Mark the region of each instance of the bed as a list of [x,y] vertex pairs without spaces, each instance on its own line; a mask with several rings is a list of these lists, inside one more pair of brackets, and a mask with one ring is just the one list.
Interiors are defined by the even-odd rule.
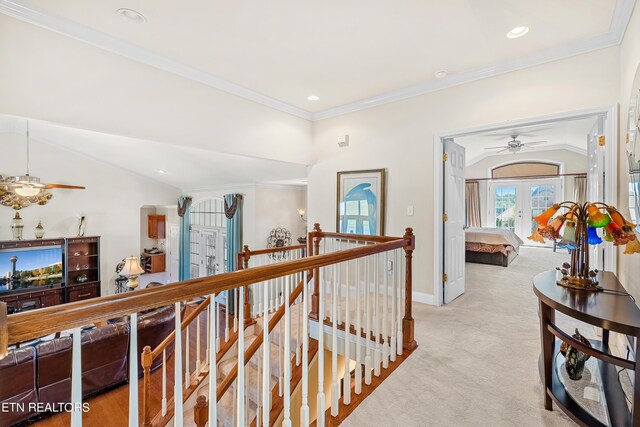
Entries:
[[496,265],[506,267],[516,258],[519,252],[519,247],[524,243],[512,230],[497,228],[487,228],[473,227],[466,229],[465,238],[465,258],[466,262]]

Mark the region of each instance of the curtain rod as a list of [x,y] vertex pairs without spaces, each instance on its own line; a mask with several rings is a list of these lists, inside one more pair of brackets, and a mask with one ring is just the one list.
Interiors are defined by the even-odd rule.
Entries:
[[544,175],[522,176],[507,177],[495,178],[472,178],[464,180],[467,182],[489,181],[504,180],[527,179],[552,178],[570,176],[578,177],[579,176],[587,176],[587,173],[565,173],[567,174]]

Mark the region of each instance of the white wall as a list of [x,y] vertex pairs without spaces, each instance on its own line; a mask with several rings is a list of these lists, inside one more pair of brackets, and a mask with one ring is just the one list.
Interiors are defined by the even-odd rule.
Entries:
[[[47,182],[83,185],[87,190],[51,190],[54,198],[45,206],[30,206],[20,211],[25,223],[24,239],[33,239],[33,229],[41,219],[45,230],[45,238],[77,236],[78,215],[85,214],[87,219],[86,235],[101,235],[101,274],[103,295],[114,293],[115,266],[125,257],[138,255],[140,243],[140,208],[144,205],[167,205],[174,202],[180,194],[178,190],[115,167],[75,153],[59,149],[32,139],[31,144],[31,174]],[[0,175],[25,174],[25,136],[12,134],[0,134]],[[0,206],[0,240],[12,240],[10,225],[14,211],[8,207]]]
[[308,164],[310,160],[311,140],[311,122],[290,115],[105,51],[76,40],[0,14],[0,113],[24,116],[96,131],[238,154]]
[[[429,295],[433,294],[433,142],[436,134],[465,128],[554,113],[614,104],[618,103],[619,83],[618,46],[475,82],[314,123],[313,165],[309,177],[309,224],[319,222],[324,229],[333,231],[335,227],[336,172],[363,169],[386,168],[388,172],[387,235],[402,236],[405,227],[414,227],[417,248],[414,254],[414,290]],[[350,147],[342,149],[337,147],[337,136],[350,134]],[[414,205],[415,216],[406,216],[406,205]]]
[[[568,150],[562,149],[560,150],[552,150],[527,153],[503,154],[490,156],[472,164],[466,166],[465,173],[466,179],[486,178],[490,176],[489,170],[497,166],[508,162],[531,161],[544,161],[559,162],[564,165],[563,173],[587,173],[587,156]],[[482,226],[492,226],[487,223],[488,208],[488,194],[489,188],[487,181],[480,181],[479,191],[480,191],[481,214]],[[573,200],[574,182],[574,177],[563,177],[563,200]],[[586,134],[585,136],[585,148],[586,146]]]
[[[620,106],[619,181],[619,188],[618,203],[623,212],[628,212],[628,163],[625,155],[626,143],[626,130],[628,126],[627,114],[633,81],[636,71],[640,65],[640,7],[636,6],[622,43],[620,47],[620,86],[619,90]],[[638,279],[640,275],[640,268],[639,255],[626,255],[622,254],[624,248],[620,248],[618,256],[618,275],[619,279],[629,292],[634,295],[636,301],[640,302],[640,283]]]
[[239,193],[244,195],[243,223],[244,227],[243,241],[252,249],[266,249],[267,239],[272,228],[281,226],[291,230],[293,235],[293,244],[297,244],[296,239],[305,233],[305,225],[300,219],[297,212],[297,208],[306,207],[306,188],[297,186],[271,185],[248,185],[239,187],[189,192],[194,204],[203,199],[210,198],[221,198],[226,194]]
[[279,227],[283,227],[292,232],[292,245],[298,245],[297,239],[302,236],[306,235],[306,224],[300,217],[297,211],[298,207],[306,209],[307,201],[306,187],[281,187],[259,186],[256,189],[255,243],[257,249],[266,248],[268,238],[272,229]]

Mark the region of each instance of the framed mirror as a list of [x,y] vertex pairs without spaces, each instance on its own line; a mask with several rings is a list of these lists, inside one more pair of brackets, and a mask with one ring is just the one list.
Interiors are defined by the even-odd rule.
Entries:
[[626,151],[628,160],[629,172],[629,206],[631,221],[637,224],[640,222],[640,65],[636,72],[632,88],[628,114],[628,121],[626,141],[627,149]]

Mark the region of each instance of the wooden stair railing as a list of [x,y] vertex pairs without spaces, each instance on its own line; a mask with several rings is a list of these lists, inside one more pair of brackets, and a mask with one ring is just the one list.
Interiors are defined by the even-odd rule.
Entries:
[[[391,316],[391,331],[398,327],[398,336],[403,333],[403,339],[398,340],[407,348],[414,348],[411,311],[411,257],[414,246],[414,237],[409,228],[402,238],[381,238],[323,233],[318,225],[310,232],[307,248],[309,257],[268,265],[264,265],[208,277],[200,278],[127,293],[108,296],[9,315],[5,317],[0,305],[0,355],[5,354],[7,346],[66,330],[72,330],[74,360],[71,378],[71,404],[81,405],[82,392],[81,339],[83,325],[130,314],[130,331],[130,359],[136,360],[140,355],[137,349],[137,313],[173,304],[176,310],[175,347],[182,348],[182,321],[193,321],[197,314],[181,320],[181,302],[203,297],[214,296],[225,291],[238,290],[238,301],[244,301],[244,287],[273,281],[280,284],[278,298],[287,301],[274,313],[268,313],[265,303],[264,320],[272,328],[284,317],[284,354],[291,354],[291,315],[290,304],[303,292],[304,317],[302,338],[307,350],[309,341],[307,315],[312,312],[323,321],[326,316],[323,288],[335,295],[342,293],[343,285],[357,292],[361,288],[359,280],[341,285],[340,265],[347,267],[352,260],[356,266],[375,264],[376,271],[380,271],[378,261],[387,259],[390,253],[397,261],[400,250],[405,251],[404,287],[399,286],[395,268],[392,288],[386,282],[386,273],[372,275],[371,280],[367,279],[367,295],[376,300],[374,308],[367,307],[367,311],[381,309],[384,301],[384,311],[372,312],[376,317],[375,328],[360,326],[371,336],[379,337],[379,331],[385,336],[387,305],[388,292],[393,290],[393,301],[390,308],[405,297],[404,318]],[[264,343],[257,339],[244,351],[244,304],[239,304],[237,317],[240,323],[238,341],[240,367],[237,372],[244,372],[244,366]],[[138,392],[137,369],[131,368],[129,387],[129,411],[131,425],[138,425]],[[183,424],[183,371],[179,368],[174,370],[176,387],[174,414],[176,424]],[[320,242],[324,240],[355,240],[366,242],[360,246],[320,254]],[[290,412],[290,395],[291,367],[284,363],[284,425],[291,425]],[[217,399],[231,384],[230,378],[217,387],[212,383],[211,397]],[[324,342],[322,330],[318,337],[318,368],[324,370],[323,357]],[[237,415],[246,417],[244,396],[237,394]],[[326,302],[331,309],[330,317],[339,319],[342,308],[336,306],[334,297],[334,303]],[[381,344],[388,353],[387,339],[378,339],[375,352],[377,366]],[[148,349],[142,352],[145,366],[149,367],[155,351]],[[297,282],[300,275],[313,282],[313,292]],[[82,412],[71,414],[73,425],[82,425]],[[318,384],[317,400],[324,406],[325,400],[322,384]],[[218,329],[211,326],[209,343],[215,345]],[[238,390],[244,390],[245,376],[237,374]],[[174,352],[176,366],[182,366],[182,352]],[[304,402],[300,412],[309,420],[309,406]],[[333,408],[339,397],[334,390],[330,400]],[[332,388],[338,387],[333,368]],[[208,353],[214,362],[217,358],[215,350]],[[334,350],[337,325],[337,320],[333,328]],[[334,367],[337,352],[331,352]],[[304,360],[308,351],[301,351]],[[265,372],[264,382],[270,379]],[[269,354],[264,346],[265,358]],[[318,423],[325,424],[321,416]],[[403,316],[398,308],[396,315]],[[303,403],[307,398],[303,392]],[[216,424],[210,413],[211,422]],[[401,354],[402,344],[398,350]]]

